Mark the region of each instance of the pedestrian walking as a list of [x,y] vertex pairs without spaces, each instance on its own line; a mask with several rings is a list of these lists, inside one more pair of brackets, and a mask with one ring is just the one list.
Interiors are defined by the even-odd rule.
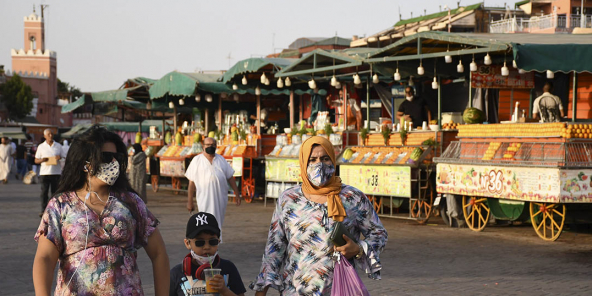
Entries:
[[[266,295],[269,287],[279,290],[282,295],[330,295],[333,283],[334,260],[330,253],[337,251],[346,258],[352,261],[373,279],[380,279],[381,263],[379,257],[387,242],[387,233],[368,198],[358,189],[341,183],[341,179],[335,175],[336,158],[332,144],[325,138],[316,136],[310,138],[303,143],[299,155],[302,183],[283,192],[277,200],[262,261],[260,272],[250,288],[256,291],[256,295]],[[340,221],[352,238],[342,235],[344,241],[342,246],[338,247],[330,240],[333,229],[338,226]]]
[[44,135],[45,141],[38,146],[35,156],[35,163],[41,165],[40,169],[41,183],[41,216],[47,205],[49,197],[48,194],[51,189],[51,196],[53,196],[57,189],[58,184],[62,169],[59,164],[59,160],[66,155],[63,154],[62,146],[53,140],[53,132],[49,129],[44,129]]
[[17,167],[16,180],[20,179],[24,178],[24,177],[28,171],[27,156],[27,148],[22,144],[18,144],[16,150],[16,163]]
[[13,162],[12,158],[14,154],[14,151],[7,137],[2,137],[0,147],[0,181],[6,184],[7,182],[8,176],[11,171],[12,164]]
[[215,216],[222,228],[226,208],[228,201],[228,184],[233,189],[236,196],[235,202],[237,206],[241,204],[241,199],[240,192],[237,187],[235,179],[233,176],[234,170],[228,163],[223,156],[216,154],[217,143],[213,138],[208,137],[204,139],[204,149],[205,153],[195,156],[188,167],[185,175],[189,181],[187,209],[191,212],[195,209],[193,199],[195,196],[198,211],[210,213]]
[[35,237],[38,244],[33,267],[33,281],[36,295],[50,295],[55,267],[59,261],[56,285],[54,295],[143,295],[139,270],[136,261],[138,249],[143,247],[152,263],[155,295],[160,296],[168,295],[169,283],[169,262],[164,243],[157,226],[159,222],[133,190],[125,173],[128,158],[125,145],[118,135],[100,126],[95,125],[79,137],[72,143],[57,193],[50,201],[44,213]]
[[131,159],[131,166],[130,173],[129,177],[132,188],[135,190],[145,203],[147,203],[146,186],[146,178],[145,180],[146,172],[146,154],[144,153],[140,144],[133,144],[134,153]]

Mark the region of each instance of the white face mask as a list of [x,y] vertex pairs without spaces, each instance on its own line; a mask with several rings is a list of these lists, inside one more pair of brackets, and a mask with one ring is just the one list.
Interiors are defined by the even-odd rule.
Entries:
[[413,100],[413,96],[406,96],[406,100],[411,101]]
[[120,170],[119,162],[115,160],[111,161],[113,162],[100,164],[96,176],[97,178],[107,184],[111,186],[115,183],[120,174]]
[[191,254],[193,258],[194,259],[201,265],[202,265],[206,263],[213,263],[216,256],[217,256],[217,252],[211,256],[206,257],[197,255],[193,250],[191,250]]

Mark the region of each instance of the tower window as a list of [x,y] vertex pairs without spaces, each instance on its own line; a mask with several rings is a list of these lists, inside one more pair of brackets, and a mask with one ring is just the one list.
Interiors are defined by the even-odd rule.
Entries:
[[36,40],[35,36],[30,36],[30,46],[31,50],[34,50],[32,51],[36,50]]

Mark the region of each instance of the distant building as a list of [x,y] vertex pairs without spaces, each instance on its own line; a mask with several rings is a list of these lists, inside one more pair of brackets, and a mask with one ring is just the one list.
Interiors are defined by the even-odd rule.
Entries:
[[63,127],[70,127],[72,124],[72,114],[61,114],[60,100],[58,96],[57,77],[57,53],[45,48],[45,35],[43,13],[41,17],[34,12],[30,15],[24,17],[24,48],[11,50],[12,62],[12,73],[7,70],[5,74],[8,81],[14,74],[18,74],[26,84],[31,87],[34,95],[33,108],[29,115],[36,118],[39,123]]
[[443,31],[473,33],[488,33],[491,23],[499,20],[525,16],[525,12],[520,9],[516,9],[512,10],[508,7],[486,7],[481,3],[453,9],[440,7],[440,12],[429,14],[408,19],[402,19],[392,27],[367,37],[361,38],[354,38],[351,43],[350,47],[369,47],[378,48],[386,46],[395,42],[404,37],[426,31]]
[[495,22],[490,25],[490,31],[493,33],[592,33],[592,1],[552,0],[527,0],[518,2],[514,5],[524,11],[527,16],[523,17],[516,17]]
[[340,50],[345,49],[350,47],[351,39],[342,38],[337,36],[332,37],[302,37],[297,39],[289,45],[289,47],[281,52],[268,55],[267,57],[274,58],[300,58],[304,54],[312,51],[316,49],[331,50]]

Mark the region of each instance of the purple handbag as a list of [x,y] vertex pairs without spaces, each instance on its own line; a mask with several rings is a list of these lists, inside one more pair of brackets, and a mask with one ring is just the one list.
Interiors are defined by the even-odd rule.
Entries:
[[337,261],[335,261],[334,273],[332,289],[331,294],[333,296],[371,296],[360,278],[357,273],[355,269],[344,256],[340,254]]

